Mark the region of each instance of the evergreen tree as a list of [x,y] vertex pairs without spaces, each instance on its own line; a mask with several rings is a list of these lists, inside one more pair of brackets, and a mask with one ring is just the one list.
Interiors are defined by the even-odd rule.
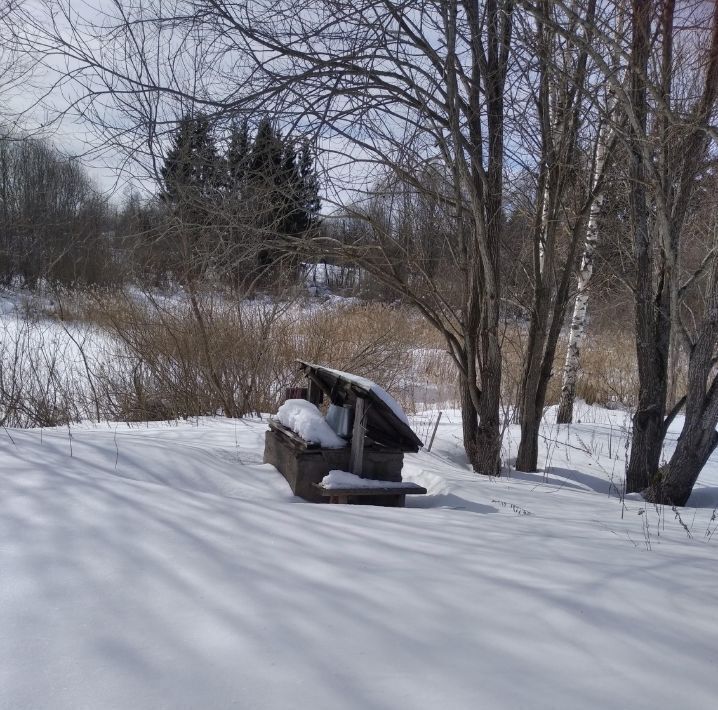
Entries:
[[204,115],[200,114],[196,116],[186,115],[181,119],[171,147],[161,170],[164,186],[163,198],[170,203],[198,206],[203,201],[216,199],[222,182],[222,164],[209,120]]
[[222,188],[226,180],[225,160],[220,156],[210,121],[206,116],[200,114],[195,116],[185,115],[180,121],[171,146],[161,170],[163,181],[161,199],[169,208],[165,215],[168,220],[165,231],[171,238],[167,243],[167,263],[170,270],[187,283],[191,283],[215,266],[217,242],[221,237],[222,229],[217,217],[222,196]]
[[276,187],[283,160],[283,147],[281,133],[275,130],[268,118],[264,118],[260,121],[257,131],[249,156],[249,163],[248,178],[252,189],[256,192],[264,192],[264,197],[270,199],[276,198]]
[[277,176],[277,190],[279,202],[278,207],[278,214],[277,233],[284,235],[298,235],[304,231],[304,217],[300,204],[301,189],[296,150],[292,142],[288,140],[284,142],[281,168]]
[[245,119],[240,126],[233,122],[230,131],[230,138],[226,158],[227,168],[228,190],[230,194],[240,194],[245,185],[249,163],[249,154],[250,146],[248,125]]
[[202,263],[199,271],[193,267],[187,273],[193,278],[208,268],[237,280],[252,278],[251,272],[258,267],[263,270],[276,264],[284,254],[281,237],[301,237],[317,223],[320,205],[314,155],[308,142],[302,143],[298,150],[296,141],[281,134],[268,117],[261,118],[253,137],[246,120],[231,124],[224,154],[219,153],[210,121],[203,114],[182,116],[162,170],[162,201],[170,207],[175,224],[174,230],[181,238],[177,244],[180,259],[187,263]]
[[304,141],[300,150],[298,167],[300,186],[300,204],[305,217],[302,231],[307,231],[317,224],[321,207],[321,200],[319,196],[319,181],[316,169],[316,157],[308,141]]
[[255,228],[262,230],[263,238],[268,239],[273,235],[287,235],[298,236],[304,233],[316,223],[320,207],[314,156],[309,144],[305,141],[298,152],[294,140],[284,136],[272,124],[269,118],[265,117],[259,123],[254,139],[251,141],[246,121],[239,126],[232,125],[226,159],[230,194],[243,204],[249,220]]

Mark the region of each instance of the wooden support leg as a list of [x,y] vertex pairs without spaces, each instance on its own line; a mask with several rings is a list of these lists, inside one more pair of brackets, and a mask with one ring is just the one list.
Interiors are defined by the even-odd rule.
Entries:
[[366,400],[357,396],[354,415],[354,423],[352,435],[350,462],[350,471],[356,475],[361,476],[363,463],[364,437],[365,433],[364,428],[364,419],[366,404]]

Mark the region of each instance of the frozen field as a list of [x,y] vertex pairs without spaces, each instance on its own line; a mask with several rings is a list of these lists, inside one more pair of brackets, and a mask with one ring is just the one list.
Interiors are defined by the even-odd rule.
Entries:
[[[410,710],[673,708],[704,710],[714,706],[718,684],[718,519],[718,465],[712,460],[680,520],[671,511],[620,498],[625,455],[623,414],[588,408],[572,428],[546,423],[542,462],[547,471],[488,480],[469,472],[462,454],[458,413],[445,413],[433,452],[407,456],[404,477],[427,486],[429,495],[409,500],[407,509],[311,505],[292,497],[281,475],[261,462],[265,422],[205,419],[192,423],[0,431],[0,707],[4,710],[224,709]],[[509,437],[506,454],[510,459],[516,443]]]

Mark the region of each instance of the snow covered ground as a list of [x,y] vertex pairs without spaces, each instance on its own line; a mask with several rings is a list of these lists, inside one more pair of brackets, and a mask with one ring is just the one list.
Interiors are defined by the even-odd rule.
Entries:
[[[490,480],[471,474],[461,453],[459,415],[445,411],[432,452],[407,456],[404,477],[428,487],[429,495],[412,497],[405,509],[307,504],[292,496],[282,476],[261,461],[266,422],[208,419],[178,424],[88,426],[47,430],[0,431],[0,703],[2,710],[225,709],[397,710],[675,708],[703,710],[714,706],[718,681],[718,536],[714,508],[718,501],[718,461],[711,461],[680,521],[673,512],[619,497],[625,458],[623,413],[587,408],[571,428],[546,422],[541,472]],[[509,459],[516,446],[513,429],[505,447]]]

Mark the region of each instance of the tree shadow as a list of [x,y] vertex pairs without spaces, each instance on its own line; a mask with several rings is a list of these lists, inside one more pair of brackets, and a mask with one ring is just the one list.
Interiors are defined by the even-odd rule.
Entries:
[[509,467],[505,477],[518,480],[522,480],[540,485],[545,485],[583,491],[588,490],[606,495],[613,495],[620,496],[620,486],[623,480],[619,478],[612,481],[606,477],[597,476],[574,469],[555,466],[548,467],[545,473],[539,472],[526,472],[518,471],[513,468],[516,459],[512,459],[508,461]]
[[697,486],[694,489],[687,503],[687,507],[698,508],[705,508],[710,509],[718,507],[718,486]]
[[474,513],[484,514],[497,513],[498,509],[494,506],[488,505],[464,498],[453,493],[441,493],[431,495],[407,497],[407,503],[406,507],[424,509],[440,508],[456,510],[462,510]]

